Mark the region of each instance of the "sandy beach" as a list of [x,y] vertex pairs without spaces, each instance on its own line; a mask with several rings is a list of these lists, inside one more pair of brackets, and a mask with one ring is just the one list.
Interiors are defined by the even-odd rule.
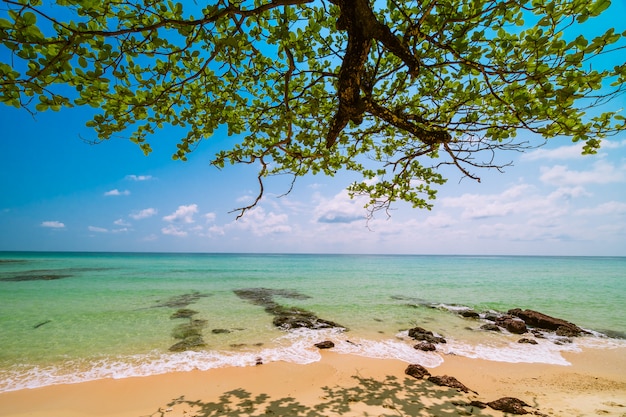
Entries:
[[81,416],[126,417],[288,416],[464,416],[501,416],[510,414],[488,408],[480,408],[471,401],[489,402],[505,397],[515,397],[530,405],[524,408],[531,414],[553,416],[626,416],[626,346],[612,349],[588,349],[579,353],[564,353],[571,366],[496,362],[446,355],[443,365],[428,370],[433,376],[450,375],[456,378],[472,391],[466,393],[405,375],[406,363],[398,361],[374,359],[323,351],[321,361],[306,365],[278,362],[243,368],[237,367],[121,379],[110,379],[0,393],[0,415],[7,417],[76,417]]

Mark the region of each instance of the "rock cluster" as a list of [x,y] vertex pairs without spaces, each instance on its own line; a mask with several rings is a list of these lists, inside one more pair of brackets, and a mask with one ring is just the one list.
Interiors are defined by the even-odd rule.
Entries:
[[[504,329],[514,334],[524,334],[531,333],[537,338],[543,338],[546,331],[565,338],[554,342],[559,344],[569,340],[566,338],[579,336],[588,332],[576,325],[565,320],[547,315],[543,313],[529,309],[523,310],[519,308],[515,308],[508,311],[507,313],[501,314],[491,312],[484,314],[484,320],[489,321],[479,328],[489,331],[500,331]],[[518,343],[537,344],[537,340],[526,338],[521,338]]]
[[[467,393],[471,392],[478,395],[478,393],[470,389],[454,377],[446,375],[440,376],[432,376],[426,368],[418,364],[410,364],[405,370],[405,374],[418,379],[425,379],[430,382],[439,386],[443,386],[453,388],[461,392]],[[476,400],[472,401],[467,405],[483,408],[489,407],[495,410],[502,411],[505,413],[521,415],[530,413],[523,407],[529,407],[531,406],[519,399],[511,397],[504,397],[497,400],[489,402],[484,402]],[[542,415],[536,411],[535,414]]]
[[424,351],[436,351],[436,344],[444,343],[448,342],[442,336],[436,335],[431,331],[429,331],[421,327],[416,327],[409,329],[408,336],[421,342],[417,344],[413,348]]

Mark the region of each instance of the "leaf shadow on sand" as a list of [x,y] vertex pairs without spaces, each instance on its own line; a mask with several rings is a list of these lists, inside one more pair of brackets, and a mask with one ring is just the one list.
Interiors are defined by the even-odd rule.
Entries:
[[362,377],[356,374],[354,384],[350,386],[323,387],[315,405],[304,404],[290,396],[274,399],[266,394],[255,394],[243,389],[237,389],[225,392],[215,401],[192,400],[182,396],[173,400],[147,417],[185,416],[190,417],[251,417],[274,416],[307,417],[325,417],[331,415],[360,416],[437,416],[441,417],[464,416],[488,416],[501,415],[471,405],[470,396],[452,389],[437,386],[427,381],[407,378],[401,380],[394,376],[388,376],[383,380]]

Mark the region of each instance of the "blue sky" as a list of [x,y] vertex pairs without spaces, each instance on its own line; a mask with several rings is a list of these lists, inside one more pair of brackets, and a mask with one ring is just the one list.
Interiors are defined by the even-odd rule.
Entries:
[[[341,174],[335,177],[309,176],[299,179],[290,195],[278,197],[288,189],[288,178],[272,178],[269,184],[270,191],[259,205],[239,220],[230,211],[250,202],[257,185],[253,166],[228,167],[221,171],[208,164],[213,153],[234,140],[219,132],[190,155],[188,162],[172,161],[178,132],[161,130],[151,140],[154,152],[146,158],[137,146],[120,137],[95,146],[86,142],[95,135],[83,125],[89,119],[89,110],[74,109],[31,115],[25,111],[2,106],[0,112],[0,250],[73,251],[151,251],[202,252],[465,254],[564,255],[626,255],[626,133],[603,141],[603,148],[596,156],[580,156],[581,147],[565,138],[552,139],[545,147],[523,153],[500,154],[500,162],[514,162],[504,172],[482,171],[480,184],[451,171],[448,183],[440,187],[433,211],[413,209],[398,203],[388,219],[382,212],[367,224],[362,200],[350,200],[344,189],[355,177]],[[626,98],[622,97],[610,104],[615,109],[626,107]],[[535,144],[538,138],[527,137]]]
[[84,125],[85,111],[75,109],[32,117],[25,112],[3,106],[0,111],[3,133],[0,143],[0,250],[255,252],[469,254],[626,255],[626,134],[606,140],[598,156],[580,156],[580,146],[557,138],[544,147],[523,154],[511,153],[500,157],[515,163],[504,172],[483,171],[480,185],[453,172],[448,183],[441,187],[433,211],[416,210],[399,203],[389,219],[381,213],[367,225],[362,200],[350,200],[344,190],[352,179],[342,175],[336,177],[312,176],[300,179],[291,195],[279,197],[287,188],[286,178],[272,179],[271,191],[258,207],[239,220],[229,211],[248,202],[256,190],[255,172],[252,167],[230,167],[220,171],[208,165],[211,154],[220,143],[229,143],[231,139],[219,134],[191,154],[188,162],[170,160],[177,138],[160,131],[153,140],[154,153],[147,157],[134,145],[121,138],[93,146],[82,140],[94,136]]

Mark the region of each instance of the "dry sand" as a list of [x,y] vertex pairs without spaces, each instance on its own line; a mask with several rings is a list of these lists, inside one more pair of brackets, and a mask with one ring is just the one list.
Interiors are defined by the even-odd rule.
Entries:
[[564,353],[571,366],[502,363],[447,355],[443,365],[429,370],[434,375],[451,375],[479,394],[461,392],[409,377],[404,374],[407,364],[399,361],[372,359],[323,351],[321,361],[313,364],[299,365],[280,362],[244,368],[231,368],[167,374],[140,378],[112,379],[18,391],[0,394],[0,417],[86,417],[91,416],[126,417],[300,416],[305,417],[337,416],[498,416],[509,415],[500,411],[468,405],[473,400],[488,402],[503,397],[516,397],[531,405],[527,410],[538,415],[557,416],[613,416],[626,417],[626,347],[612,349],[587,349],[582,353]]

